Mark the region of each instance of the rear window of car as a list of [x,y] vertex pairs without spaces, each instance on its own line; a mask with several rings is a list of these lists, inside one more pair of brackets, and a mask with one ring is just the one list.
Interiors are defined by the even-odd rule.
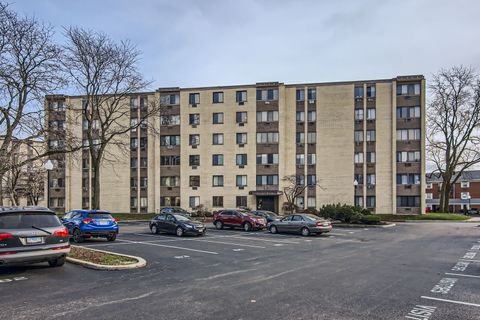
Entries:
[[110,214],[106,213],[88,213],[88,218],[97,219],[113,219],[113,218]]
[[31,229],[33,226],[43,228],[53,227],[57,227],[61,226],[61,222],[55,214],[47,213],[25,212],[21,212],[17,213],[12,213],[0,214],[0,229]]
[[318,220],[320,219],[320,217],[310,214],[305,214],[304,216],[307,218],[311,219],[309,220],[315,220],[313,221]]

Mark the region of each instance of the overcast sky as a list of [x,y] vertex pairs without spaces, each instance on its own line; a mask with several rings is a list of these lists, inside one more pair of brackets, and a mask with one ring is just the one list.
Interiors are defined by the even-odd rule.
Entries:
[[154,81],[152,88],[172,86],[184,87],[254,83],[261,81],[275,81],[292,83],[391,78],[398,75],[423,74],[428,77],[442,67],[463,64],[480,69],[480,44],[479,40],[480,20],[480,1],[404,0],[400,1],[370,0],[317,1],[313,0],[284,1],[278,0],[202,0],[194,1],[168,0],[9,0],[14,10],[51,23],[61,40],[62,27],[72,25],[105,32],[117,40],[128,38],[134,42],[143,53],[140,67],[146,78]]

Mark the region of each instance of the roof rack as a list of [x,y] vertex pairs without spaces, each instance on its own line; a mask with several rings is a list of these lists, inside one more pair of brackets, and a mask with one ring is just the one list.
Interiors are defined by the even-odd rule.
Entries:
[[20,207],[4,206],[0,206],[0,211],[15,211],[26,210],[45,211],[51,211],[50,209],[46,207],[36,206],[24,206]]

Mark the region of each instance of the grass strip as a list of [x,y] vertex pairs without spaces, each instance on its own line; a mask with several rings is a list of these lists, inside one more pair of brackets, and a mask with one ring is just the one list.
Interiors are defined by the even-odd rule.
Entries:
[[132,258],[120,255],[109,253],[101,252],[85,248],[75,247],[71,246],[71,251],[69,257],[80,260],[102,265],[109,265],[107,266],[116,265],[124,265],[133,264],[138,262],[137,260]]

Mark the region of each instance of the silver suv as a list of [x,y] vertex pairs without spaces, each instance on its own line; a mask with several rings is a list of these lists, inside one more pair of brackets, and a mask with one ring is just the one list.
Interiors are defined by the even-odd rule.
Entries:
[[65,263],[66,256],[70,251],[69,236],[68,231],[62,224],[54,212],[46,208],[34,207],[0,207],[0,266],[5,265],[29,263],[48,262],[50,266],[54,267],[61,266]]

